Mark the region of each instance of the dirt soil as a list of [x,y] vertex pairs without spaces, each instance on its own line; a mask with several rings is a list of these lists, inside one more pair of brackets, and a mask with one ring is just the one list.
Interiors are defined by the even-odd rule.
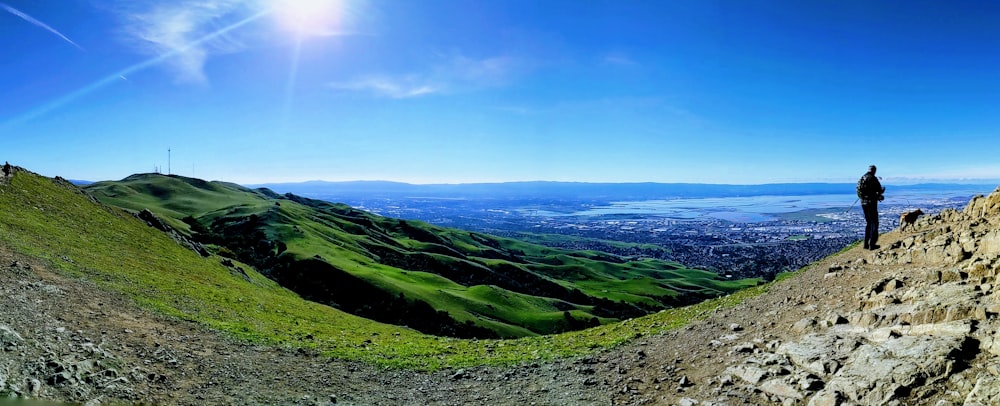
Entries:
[[[883,266],[875,267],[870,265],[874,253],[858,246],[848,251],[816,262],[794,278],[775,284],[767,293],[750,299],[732,308],[718,311],[705,320],[610,352],[610,362],[623,372],[617,377],[605,373],[613,393],[612,404],[628,405],[657,404],[673,405],[683,404],[685,399],[716,399],[715,404],[736,405],[771,404],[767,397],[736,391],[720,392],[720,379],[730,366],[740,363],[746,356],[734,353],[733,348],[744,342],[770,343],[790,341],[802,335],[791,328],[796,322],[808,317],[822,317],[829,314],[843,314],[857,309],[856,292],[879,281],[891,270]],[[833,278],[827,277],[829,268],[846,264],[860,265],[853,271],[842,270]],[[886,235],[881,238],[882,245],[891,245],[894,235]]]
[[[718,380],[728,366],[741,361],[731,348],[737,343],[752,340],[785,341],[795,334],[788,327],[804,317],[856,309],[855,291],[878,280],[885,270],[866,265],[874,254],[859,247],[819,262],[792,280],[777,284],[770,291],[733,308],[718,311],[705,320],[661,335],[642,337],[629,344],[585,357],[508,368],[482,367],[426,373],[380,369],[367,365],[324,358],[310,353],[240,343],[192,323],[165,318],[142,309],[127,298],[100,290],[91,283],[58,275],[39,262],[18,255],[0,245],[0,334],[6,329],[16,333],[0,344],[0,389],[4,380],[21,395],[89,404],[384,404],[430,404],[589,405],[694,404],[691,399],[721,399],[716,404],[760,404],[768,398],[732,392],[719,394]],[[840,272],[835,279],[827,276],[828,269],[838,263],[863,264],[853,272]],[[893,244],[894,233],[883,236],[883,246]]]

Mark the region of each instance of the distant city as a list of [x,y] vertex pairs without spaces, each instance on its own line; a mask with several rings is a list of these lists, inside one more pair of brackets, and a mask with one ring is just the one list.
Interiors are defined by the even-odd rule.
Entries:
[[[672,260],[735,278],[754,277],[773,278],[776,273],[797,269],[840,250],[861,238],[864,224],[863,214],[853,192],[853,185],[798,187],[783,195],[767,185],[759,187],[758,195],[740,195],[741,191],[721,192],[717,189],[651,199],[652,193],[631,193],[632,199],[613,200],[613,191],[603,190],[599,196],[579,184],[581,199],[573,199],[569,190],[561,190],[557,196],[547,196],[543,191],[505,194],[500,183],[497,190],[489,194],[478,184],[475,193],[463,193],[460,188],[438,193],[416,190],[417,185],[406,185],[411,189],[395,194],[385,190],[297,190],[307,196],[346,204],[381,215],[482,232],[567,248],[597,250],[635,258],[647,257]],[[996,185],[913,185],[909,186],[889,186],[888,197],[880,206],[880,230],[887,232],[897,227],[899,214],[918,207],[931,216],[945,209],[962,209],[974,195],[990,193]],[[267,185],[278,192],[295,192],[293,185]]]

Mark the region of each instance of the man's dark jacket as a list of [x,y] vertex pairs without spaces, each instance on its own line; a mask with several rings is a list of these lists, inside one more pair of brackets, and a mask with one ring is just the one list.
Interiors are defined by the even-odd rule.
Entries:
[[861,201],[862,205],[866,205],[872,203],[880,201],[884,191],[877,177],[870,172],[866,172],[857,183],[857,194]]

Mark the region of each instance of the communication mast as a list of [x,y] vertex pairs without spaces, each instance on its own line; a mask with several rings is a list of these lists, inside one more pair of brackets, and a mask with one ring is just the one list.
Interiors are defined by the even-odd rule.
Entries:
[[172,172],[171,171],[171,150],[172,149],[168,148],[168,174],[169,176]]

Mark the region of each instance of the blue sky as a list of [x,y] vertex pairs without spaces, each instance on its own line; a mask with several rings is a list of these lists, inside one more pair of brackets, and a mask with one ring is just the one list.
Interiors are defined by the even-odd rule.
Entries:
[[1000,3],[984,1],[523,1],[205,0],[201,1],[85,0],[0,0],[0,158],[49,176],[94,180],[115,179],[159,168],[176,174],[244,183],[321,180],[390,180],[417,183],[449,183],[536,180],[603,182],[700,182],[704,183],[853,182],[874,162],[887,182],[1000,180]]

